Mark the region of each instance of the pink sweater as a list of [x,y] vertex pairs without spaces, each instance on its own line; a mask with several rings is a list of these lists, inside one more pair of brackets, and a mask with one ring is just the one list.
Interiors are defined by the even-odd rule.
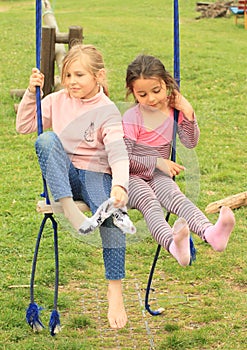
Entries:
[[[104,93],[102,90],[92,98],[86,100],[70,97],[66,90],[62,90],[48,95],[42,100],[42,117],[44,130],[51,128],[59,137],[65,150],[76,168],[112,174],[112,186],[119,185],[128,189],[129,169],[128,155],[123,138],[123,132],[121,120],[121,114],[115,105]],[[34,94],[26,90],[18,109],[16,123],[16,129],[18,133],[27,134],[37,131],[36,99]]]

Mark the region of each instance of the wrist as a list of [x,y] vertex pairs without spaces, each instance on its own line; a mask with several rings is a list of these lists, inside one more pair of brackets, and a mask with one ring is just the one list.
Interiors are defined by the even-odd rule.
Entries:
[[34,94],[35,94],[36,90],[31,89],[33,88],[28,87],[27,89],[29,93]]
[[118,187],[124,190],[127,195],[128,193],[128,191],[124,186],[120,185],[115,185],[111,188]]
[[190,121],[193,121],[195,118],[194,110],[192,109],[184,111],[183,112],[184,116]]

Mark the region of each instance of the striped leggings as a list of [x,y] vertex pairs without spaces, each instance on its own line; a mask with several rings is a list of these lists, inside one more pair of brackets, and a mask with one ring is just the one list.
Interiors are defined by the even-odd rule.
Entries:
[[169,251],[169,247],[172,241],[172,231],[170,226],[165,219],[163,208],[169,212],[183,218],[187,221],[190,230],[197,234],[201,239],[205,240],[204,235],[205,229],[212,225],[208,219],[180,190],[177,184],[171,178],[156,170],[152,179],[150,180],[144,180],[138,177],[130,176],[129,189],[129,206],[137,209],[142,213],[150,231],[155,240],[164,248]]

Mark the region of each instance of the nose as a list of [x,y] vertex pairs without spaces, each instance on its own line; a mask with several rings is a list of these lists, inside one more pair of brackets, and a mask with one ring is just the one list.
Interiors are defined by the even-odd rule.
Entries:
[[147,100],[149,104],[153,103],[155,100],[155,96],[151,93],[147,95]]
[[71,74],[70,80],[70,84],[74,85],[75,83],[76,85],[76,77],[72,75]]

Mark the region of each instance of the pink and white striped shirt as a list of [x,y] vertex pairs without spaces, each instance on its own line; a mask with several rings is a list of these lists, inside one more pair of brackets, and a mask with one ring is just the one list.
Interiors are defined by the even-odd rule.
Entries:
[[[123,124],[125,139],[130,161],[130,175],[139,177],[147,180],[151,179],[156,168],[157,158],[169,159],[171,151],[173,132],[174,118],[172,109],[171,113],[161,125],[152,130],[147,130],[144,124],[139,103],[125,112],[123,116]],[[179,115],[177,132],[183,145],[188,148],[194,148],[198,143],[200,131],[195,117],[193,121],[189,121],[180,111]]]

